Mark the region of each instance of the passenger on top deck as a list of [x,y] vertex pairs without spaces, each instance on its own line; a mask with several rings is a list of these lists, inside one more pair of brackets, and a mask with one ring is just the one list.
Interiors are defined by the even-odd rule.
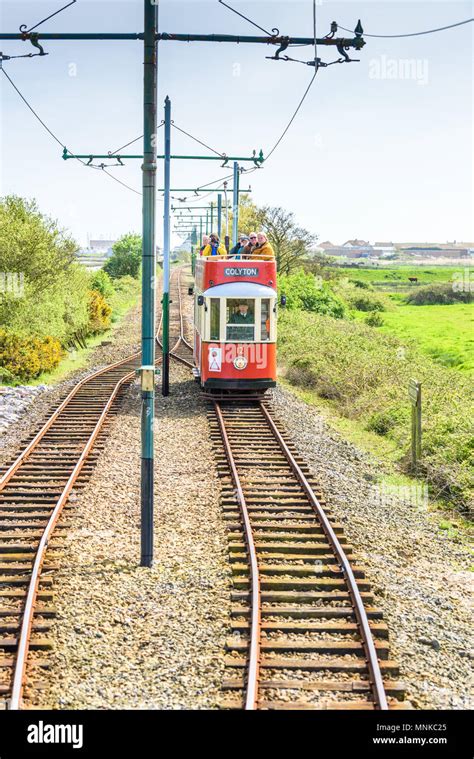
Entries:
[[246,235],[240,235],[239,240],[235,246],[229,251],[229,256],[236,259],[240,259],[242,254],[245,250],[246,245],[249,241],[249,237]]
[[257,238],[257,245],[253,248],[250,256],[252,260],[271,261],[275,260],[275,254],[272,246],[269,242],[267,236],[263,233],[258,233]]
[[214,256],[227,257],[227,252],[225,247],[219,242],[219,238],[216,234],[212,233],[210,236],[208,245],[206,245],[202,253],[203,256]]
[[209,243],[209,238],[207,235],[203,235],[202,242],[203,243],[200,249],[200,255],[203,255],[203,252],[206,247]]
[[245,259],[250,258],[253,250],[257,244],[257,233],[251,232],[245,244],[240,252],[241,257]]

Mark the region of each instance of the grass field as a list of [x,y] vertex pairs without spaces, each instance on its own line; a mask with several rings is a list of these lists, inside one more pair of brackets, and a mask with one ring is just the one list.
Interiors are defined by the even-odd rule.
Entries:
[[425,285],[433,283],[452,282],[453,278],[465,275],[465,270],[472,272],[474,268],[467,261],[465,266],[450,267],[438,266],[407,266],[382,267],[374,269],[364,268],[353,268],[343,267],[336,269],[341,276],[359,280],[369,283],[376,286],[376,283],[382,283],[386,284],[393,283],[395,288],[398,285],[407,285],[409,277],[417,277],[420,284]]
[[421,306],[399,305],[392,311],[383,312],[384,325],[379,330],[395,335],[402,340],[413,339],[421,351],[445,366],[467,371],[474,371],[474,304],[454,304],[452,305],[435,305]]

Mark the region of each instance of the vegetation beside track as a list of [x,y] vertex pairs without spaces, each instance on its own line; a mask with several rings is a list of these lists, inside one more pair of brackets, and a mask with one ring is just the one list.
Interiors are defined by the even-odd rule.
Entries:
[[469,376],[440,366],[424,356],[413,342],[407,343],[354,320],[338,319],[298,310],[280,312],[279,339],[279,355],[290,383],[314,392],[342,416],[391,442],[398,451],[397,459],[403,470],[410,471],[410,403],[407,391],[409,380],[413,377],[423,383],[423,456],[421,470],[436,497],[443,496],[465,509],[474,507],[474,443],[472,435],[472,381]]
[[[133,269],[134,276],[119,276],[114,280],[103,270],[91,273],[76,261],[74,253],[78,245],[51,219],[41,213],[35,202],[9,195],[0,201],[0,382],[10,384],[32,381],[53,371],[72,353],[76,356],[87,349],[91,342],[98,344],[111,327],[139,300],[138,270]],[[126,260],[126,248],[129,241],[136,243],[135,236],[129,235],[120,248],[121,261]],[[120,268],[116,266],[115,274],[120,275]]]

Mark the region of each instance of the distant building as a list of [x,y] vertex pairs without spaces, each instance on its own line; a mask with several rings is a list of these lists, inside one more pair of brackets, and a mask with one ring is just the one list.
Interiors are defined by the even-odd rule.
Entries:
[[414,247],[401,248],[400,251],[411,256],[418,258],[449,259],[460,259],[469,257],[469,250],[466,248],[453,248],[437,246],[435,247]]

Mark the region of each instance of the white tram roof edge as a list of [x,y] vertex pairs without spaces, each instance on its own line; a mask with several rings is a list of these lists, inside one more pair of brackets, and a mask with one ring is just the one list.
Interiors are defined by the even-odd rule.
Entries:
[[230,282],[209,288],[201,294],[205,297],[213,297],[218,298],[222,297],[231,298],[277,298],[277,293],[274,289],[267,286],[251,282],[238,282],[230,283]]

